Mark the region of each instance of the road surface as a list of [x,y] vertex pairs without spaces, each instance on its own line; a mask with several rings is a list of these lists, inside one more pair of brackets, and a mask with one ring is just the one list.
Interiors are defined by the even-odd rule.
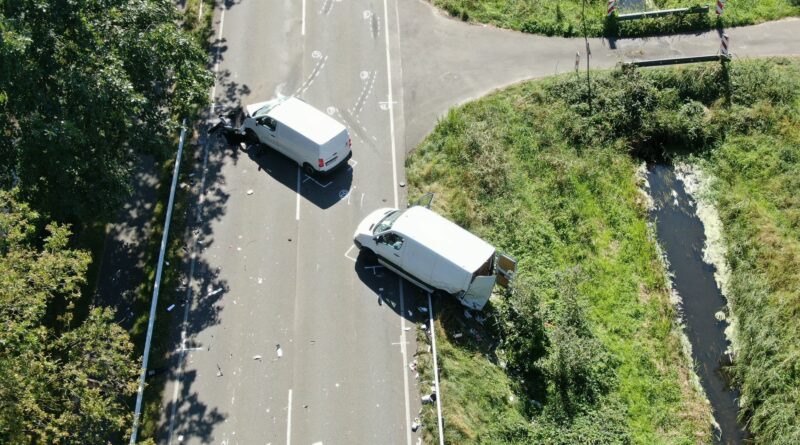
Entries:
[[[193,221],[188,306],[179,308],[187,322],[178,327],[183,339],[165,392],[159,444],[412,444],[418,439],[409,426],[419,408],[419,388],[407,365],[416,351],[414,321],[422,320],[414,289],[386,271],[361,263],[352,247],[352,234],[358,221],[369,212],[381,206],[405,206],[403,165],[406,157],[450,107],[512,82],[574,70],[575,52],[585,53],[584,40],[534,36],[454,21],[421,0],[394,2],[386,0],[228,1],[214,13],[217,84],[212,95],[214,112],[293,93],[346,124],[354,138],[351,165],[329,179],[307,178],[288,160],[272,153],[226,147],[217,139],[201,140],[207,158],[194,176],[203,191]],[[590,39],[593,67],[612,67],[620,61],[717,53],[720,37],[713,33],[618,41]],[[788,37],[800,32],[800,20],[794,19],[728,31],[735,56],[797,54],[800,50]]]

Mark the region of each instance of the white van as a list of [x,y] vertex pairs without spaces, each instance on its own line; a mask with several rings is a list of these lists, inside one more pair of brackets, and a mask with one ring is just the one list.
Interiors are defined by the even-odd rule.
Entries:
[[465,306],[479,310],[488,302],[496,281],[506,286],[513,277],[516,262],[505,254],[497,255],[495,248],[483,240],[425,207],[414,206],[403,210],[384,208],[372,212],[359,225],[354,235],[354,245],[367,254],[374,255],[379,263],[429,292],[441,291],[453,295]]
[[308,175],[320,172],[328,172],[341,165],[345,165],[351,154],[351,140],[346,127],[331,117],[296,97],[290,96],[253,104],[247,106],[245,118],[241,130],[249,139],[254,140],[273,148],[299,164]]

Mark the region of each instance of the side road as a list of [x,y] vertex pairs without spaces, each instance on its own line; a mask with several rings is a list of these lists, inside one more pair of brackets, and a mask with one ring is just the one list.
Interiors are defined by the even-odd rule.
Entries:
[[[453,106],[484,95],[494,89],[524,80],[574,71],[576,51],[580,53],[581,69],[585,70],[585,44],[582,38],[554,38],[527,34],[481,25],[468,24],[452,18],[423,0],[399,2],[401,57],[403,61],[403,102],[406,130],[405,150],[412,151],[433,128],[437,119]],[[626,61],[714,54],[719,53],[720,39],[717,31],[701,33],[610,41],[602,38],[589,39],[591,68],[612,68],[618,63]],[[730,50],[734,58],[786,55],[800,55],[800,47],[795,36],[800,35],[800,18],[791,18],[758,25],[725,30],[730,39]]]

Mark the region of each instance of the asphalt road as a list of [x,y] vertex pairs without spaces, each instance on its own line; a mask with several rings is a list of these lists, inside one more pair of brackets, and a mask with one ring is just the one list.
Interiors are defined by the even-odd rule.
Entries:
[[[307,179],[292,162],[273,153],[225,147],[218,138],[202,142],[209,155],[194,177],[202,193],[196,223],[187,304],[171,315],[187,322],[179,325],[183,340],[165,392],[159,444],[412,444],[418,440],[409,425],[419,407],[419,390],[407,367],[416,348],[413,325],[418,316],[415,290],[391,274],[358,261],[350,239],[357,222],[370,211],[382,206],[406,205],[402,187],[404,159],[449,107],[513,82],[573,70],[576,51],[584,52],[583,40],[538,37],[462,23],[442,15],[421,0],[394,2],[386,0],[258,0],[227,3],[214,14],[218,81],[212,96],[215,112],[285,94],[294,94],[345,123],[353,136],[353,157],[348,167],[327,180]],[[715,32],[696,35],[612,42],[592,39],[593,67],[611,67],[622,60],[716,53],[720,41]],[[784,37],[800,32],[800,19],[729,31],[735,55],[798,54],[799,49]]]
[[394,178],[402,167],[403,150],[393,153],[392,134],[402,133],[402,122],[390,101],[388,68],[400,53],[387,45],[387,25],[396,26],[396,10],[377,1],[308,1],[303,19],[303,2],[243,2],[215,12],[215,27],[220,34],[218,80],[214,94],[216,111],[271,98],[277,93],[296,95],[347,124],[353,137],[353,156],[349,167],[324,180],[305,177],[295,164],[272,152],[226,148],[217,138],[210,141],[199,235],[199,249],[192,272],[193,304],[188,309],[182,370],[166,389],[162,443],[325,443],[411,443],[410,422],[418,408],[415,383],[406,366],[415,349],[411,324],[398,277],[359,262],[351,238],[356,225],[367,213],[381,206],[394,206],[403,198]]

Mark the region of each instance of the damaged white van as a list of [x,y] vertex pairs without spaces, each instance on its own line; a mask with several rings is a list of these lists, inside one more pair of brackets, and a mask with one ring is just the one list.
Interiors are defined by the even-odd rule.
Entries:
[[253,104],[247,106],[245,118],[240,131],[251,141],[257,141],[276,150],[296,162],[306,174],[311,175],[330,171],[346,163],[351,156],[351,139],[347,129],[343,124],[298,98],[290,96]]
[[488,301],[496,282],[506,286],[513,277],[517,261],[504,254],[497,255],[495,248],[480,238],[425,207],[414,206],[404,210],[384,208],[372,212],[359,225],[354,235],[354,245],[368,255],[374,255],[379,263],[428,292],[440,291],[455,296],[463,305],[480,311]]

